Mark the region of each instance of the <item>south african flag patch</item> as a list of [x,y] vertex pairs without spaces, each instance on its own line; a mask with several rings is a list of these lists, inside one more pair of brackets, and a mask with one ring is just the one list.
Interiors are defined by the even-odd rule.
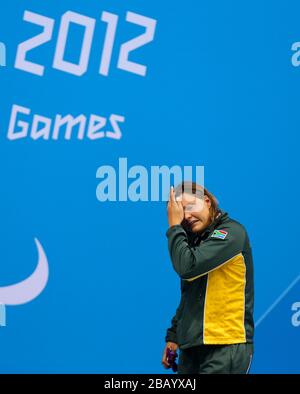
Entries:
[[223,230],[214,230],[213,235],[212,233],[211,238],[214,238],[225,239],[225,238],[227,235],[229,233]]

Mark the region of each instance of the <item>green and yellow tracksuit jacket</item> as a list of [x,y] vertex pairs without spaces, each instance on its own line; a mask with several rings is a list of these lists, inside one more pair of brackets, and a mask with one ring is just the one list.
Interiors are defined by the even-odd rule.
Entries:
[[181,279],[181,301],[172,320],[172,325],[167,331],[165,340],[177,343],[181,349],[199,345],[220,344],[253,343],[253,335],[254,331],[253,314],[254,291],[253,286],[253,266],[251,249],[248,236],[243,226],[228,216],[227,212],[219,210],[217,218],[202,234],[192,234],[188,232],[180,225],[171,226],[167,232],[169,252],[174,269]]

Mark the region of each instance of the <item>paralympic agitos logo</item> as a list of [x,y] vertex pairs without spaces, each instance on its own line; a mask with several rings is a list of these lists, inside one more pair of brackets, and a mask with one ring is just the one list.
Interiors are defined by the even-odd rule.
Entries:
[[[38,255],[38,262],[35,270],[28,278],[18,283],[8,286],[0,287],[0,327],[6,326],[6,306],[26,304],[36,298],[44,289],[48,281],[49,271],[47,256],[41,244],[38,239],[35,239]],[[0,41],[0,67],[6,66],[6,47],[4,43]]]
[[[6,306],[26,304],[36,298],[44,289],[48,281],[49,271],[47,256],[40,242],[36,239],[35,239],[38,255],[38,262],[35,271],[26,279],[18,283],[8,286],[0,287],[0,326],[6,326]],[[0,42],[0,67],[6,66],[6,47],[4,43]]]
[[27,303],[31,301],[37,297],[44,289],[48,281],[49,271],[48,262],[47,257],[43,248],[40,242],[36,239],[35,239],[38,255],[38,262],[35,271],[26,279],[16,284],[4,287],[0,287],[0,326],[6,326],[5,306],[10,305],[19,305]]

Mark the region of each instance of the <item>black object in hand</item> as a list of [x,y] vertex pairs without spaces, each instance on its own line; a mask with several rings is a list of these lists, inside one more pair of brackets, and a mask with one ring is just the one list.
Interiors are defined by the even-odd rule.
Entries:
[[177,353],[170,348],[168,346],[166,354],[167,361],[170,365],[172,368],[173,372],[176,372],[178,368],[176,361],[177,356],[178,357]]

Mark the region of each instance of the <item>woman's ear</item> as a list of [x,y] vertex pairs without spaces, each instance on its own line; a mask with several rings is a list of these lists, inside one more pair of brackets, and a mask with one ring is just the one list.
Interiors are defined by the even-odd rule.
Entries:
[[208,208],[212,207],[211,206],[211,201],[207,195],[204,195],[204,200]]

